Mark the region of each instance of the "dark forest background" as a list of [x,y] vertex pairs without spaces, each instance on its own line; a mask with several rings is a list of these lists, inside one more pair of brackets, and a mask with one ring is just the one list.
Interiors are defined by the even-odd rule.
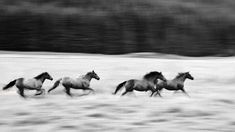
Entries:
[[226,56],[235,55],[235,0],[0,0],[0,50],[33,51],[79,52],[88,53],[120,54],[134,52],[155,52],[177,54],[191,56],[202,56],[213,55]]

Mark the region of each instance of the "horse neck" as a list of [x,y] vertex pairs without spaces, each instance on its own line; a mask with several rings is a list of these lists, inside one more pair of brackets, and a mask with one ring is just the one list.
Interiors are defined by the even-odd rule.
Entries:
[[90,75],[87,74],[82,78],[89,81],[90,82],[92,78]]
[[40,80],[43,84],[44,82],[46,79],[43,77],[42,77],[37,80]]
[[176,77],[175,79],[172,80],[183,82],[184,83],[186,79],[185,75],[184,75],[180,77]]
[[144,79],[144,80],[149,82],[155,84],[155,82],[156,78],[152,78],[150,79]]

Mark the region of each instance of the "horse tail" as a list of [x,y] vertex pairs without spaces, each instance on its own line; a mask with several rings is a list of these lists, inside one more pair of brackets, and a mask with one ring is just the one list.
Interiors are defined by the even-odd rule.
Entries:
[[125,85],[127,81],[123,81],[125,82],[120,83],[116,88],[115,92],[112,94],[115,94]]
[[59,79],[54,83],[53,87],[48,90],[48,93],[57,87],[59,86],[57,85],[59,85],[61,80],[63,79],[61,78]]
[[17,80],[17,79],[14,80],[10,82],[10,83],[3,87],[3,90],[5,90],[14,86]]

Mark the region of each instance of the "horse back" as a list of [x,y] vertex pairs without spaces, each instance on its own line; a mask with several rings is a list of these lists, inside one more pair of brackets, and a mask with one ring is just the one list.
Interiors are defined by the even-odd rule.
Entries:
[[23,79],[19,79],[22,83],[22,85],[26,88],[30,88],[28,89],[33,88],[40,88],[42,86],[42,82],[38,80],[33,78],[31,79],[26,79],[28,80],[21,78]]
[[62,84],[66,86],[75,88],[78,87],[89,87],[89,82],[86,81],[86,80],[79,78],[75,79],[68,77],[64,77],[62,80]]
[[162,85],[164,86],[159,86],[168,90],[177,90],[180,88],[178,87],[180,83],[178,81],[174,80],[168,80],[165,82],[166,83]]
[[148,82],[150,81],[142,80],[133,80],[134,85],[133,83],[135,89],[141,91],[145,91],[149,90],[150,86],[152,89],[154,87],[154,83]]

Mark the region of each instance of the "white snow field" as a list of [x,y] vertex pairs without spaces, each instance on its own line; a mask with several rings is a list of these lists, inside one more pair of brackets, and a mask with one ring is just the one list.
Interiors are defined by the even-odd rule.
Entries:
[[[14,131],[25,132],[65,131],[88,132],[158,132],[180,132],[184,131],[197,132],[231,132],[235,131],[235,57],[220,58],[220,57],[204,57],[199,58],[175,56],[171,55],[150,54],[146,53],[141,54],[119,55],[77,54],[42,53],[0,52],[0,88],[16,78],[22,77],[31,78],[46,70],[54,79],[53,81],[46,80],[43,87],[48,90],[58,78],[65,76],[78,77],[93,69],[100,76],[101,80],[91,80],[91,87],[97,92],[94,94],[83,95],[83,91],[77,90],[72,90],[74,97],[69,97],[65,95],[62,85],[50,93],[36,97],[32,96],[36,91],[26,91],[27,99],[21,98],[17,93],[16,86],[6,91],[0,90],[0,132]],[[140,78],[149,71],[161,71],[169,79],[174,78],[178,72],[184,72],[189,71],[196,80],[186,80],[185,85],[185,89],[190,96],[190,98],[181,93],[174,93],[170,91],[163,90],[162,94],[163,98],[157,97],[149,97],[150,93],[146,92],[137,92],[121,97],[122,90],[116,95],[111,94],[119,83],[128,79],[136,78]]]

